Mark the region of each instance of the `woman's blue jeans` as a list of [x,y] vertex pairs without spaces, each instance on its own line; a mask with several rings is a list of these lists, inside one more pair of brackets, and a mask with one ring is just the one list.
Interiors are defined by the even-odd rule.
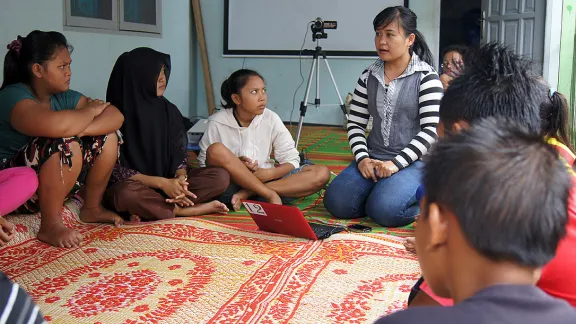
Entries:
[[421,169],[423,165],[423,161],[417,161],[388,178],[382,178],[375,182],[371,179],[365,179],[359,171],[355,160],[334,179],[325,192],[324,201],[324,206],[334,217],[342,219],[350,219],[368,216],[378,224],[385,227],[395,227],[407,225],[413,222],[420,211],[419,204],[416,198],[416,192],[421,183]]

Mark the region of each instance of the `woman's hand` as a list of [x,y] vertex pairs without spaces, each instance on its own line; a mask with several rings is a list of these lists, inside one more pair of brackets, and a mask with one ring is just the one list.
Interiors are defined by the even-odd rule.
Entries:
[[453,79],[452,77],[451,77],[447,74],[443,74],[440,76],[440,80],[443,86],[443,87],[445,91],[448,87],[450,83]]
[[170,198],[165,201],[169,203],[174,203],[185,207],[192,206],[193,203],[190,198],[194,199],[198,197],[188,190],[188,183],[185,176],[172,179],[163,178],[160,189]]
[[376,161],[375,164],[376,172],[378,177],[381,178],[385,178],[389,177],[400,170],[398,168],[392,161]]
[[[190,199],[186,196],[182,197],[184,198],[178,199],[168,199],[167,202],[177,204],[182,207],[186,207],[193,206],[194,204],[191,199]],[[189,192],[188,190],[188,186],[189,184],[187,180],[187,175],[183,174],[176,177],[175,179],[177,179],[181,186],[184,191],[185,192]],[[194,195],[193,199],[198,197]]]
[[375,182],[377,182],[377,180],[374,168],[375,168],[374,160],[373,160],[369,158],[365,158],[358,163],[358,168],[363,177],[367,179],[371,179]]

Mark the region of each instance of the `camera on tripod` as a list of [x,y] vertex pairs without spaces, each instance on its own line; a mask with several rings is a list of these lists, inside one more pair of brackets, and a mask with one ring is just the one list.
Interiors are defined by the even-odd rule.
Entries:
[[295,143],[296,148],[298,148],[299,141],[304,119],[308,106],[308,101],[314,74],[316,71],[316,97],[314,101],[314,105],[319,108],[321,104],[320,97],[320,59],[323,59],[336,92],[340,107],[345,116],[348,116],[344,103],[328,61],[326,52],[322,48],[320,45],[320,39],[326,39],[327,35],[325,29],[337,29],[337,21],[324,21],[319,17],[310,22],[312,33],[313,41],[317,42],[315,50],[311,50],[301,51],[301,54],[312,55],[313,57],[307,84],[305,92],[304,99],[300,104],[300,117],[298,125],[298,129],[296,134]]
[[337,21],[324,21],[319,17],[312,21],[311,28],[313,41],[316,41],[318,39],[327,39],[328,36],[326,32],[325,34],[325,29],[337,29]]

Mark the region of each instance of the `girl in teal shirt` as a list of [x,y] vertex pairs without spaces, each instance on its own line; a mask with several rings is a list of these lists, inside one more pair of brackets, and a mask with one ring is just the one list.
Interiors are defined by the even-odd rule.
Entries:
[[8,52],[5,57],[3,82],[0,91],[0,170],[11,167],[26,166],[33,168],[38,173],[39,183],[37,193],[20,208],[18,212],[41,212],[41,225],[37,238],[56,247],[77,247],[83,238],[79,232],[64,225],[61,214],[63,204],[66,198],[76,193],[85,181],[84,202],[79,218],[85,222],[109,222],[119,224],[122,220],[118,215],[103,208],[101,202],[112,170],[118,158],[118,145],[122,142],[117,132],[123,121],[123,116],[116,108],[100,100],[92,100],[70,89],[71,69],[70,46],[62,33],[54,32],[33,31],[24,38],[19,37],[8,46]]

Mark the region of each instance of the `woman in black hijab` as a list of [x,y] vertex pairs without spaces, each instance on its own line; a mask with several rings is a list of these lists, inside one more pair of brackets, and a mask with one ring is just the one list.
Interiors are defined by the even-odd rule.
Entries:
[[206,202],[224,192],[229,184],[229,175],[226,170],[219,168],[198,168],[188,170],[187,160],[185,119],[176,106],[163,96],[170,76],[170,56],[148,48],[138,48],[120,55],[115,65],[108,84],[107,99],[124,114],[124,123],[121,129],[124,139],[118,164],[113,171],[111,185],[105,193],[105,203],[119,213],[130,216],[132,220],[144,219],[151,220],[171,218],[175,216],[189,216],[213,213],[224,213],[228,211],[225,205],[217,201]]

